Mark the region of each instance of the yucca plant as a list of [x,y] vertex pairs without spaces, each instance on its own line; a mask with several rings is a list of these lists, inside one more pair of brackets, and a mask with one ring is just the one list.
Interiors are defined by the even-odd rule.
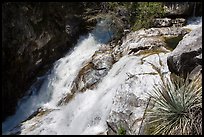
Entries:
[[190,82],[188,78],[185,80],[179,77],[175,77],[177,78],[173,80],[168,80],[168,79],[158,86],[154,86],[154,93],[151,97],[151,99],[154,103],[154,104],[153,108],[147,110],[147,112],[148,122],[146,122],[148,126],[149,134],[157,134],[168,135],[175,134],[177,135],[202,134],[202,83],[200,78],[198,77]]

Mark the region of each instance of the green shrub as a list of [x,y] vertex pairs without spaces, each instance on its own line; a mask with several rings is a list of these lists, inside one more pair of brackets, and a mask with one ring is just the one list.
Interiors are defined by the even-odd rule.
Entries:
[[194,80],[190,82],[187,80],[183,80],[182,78],[176,77],[176,79],[172,81],[173,80],[168,80],[162,84],[160,84],[157,88],[155,85],[154,90],[154,94],[152,97],[152,101],[154,102],[154,106],[153,108],[148,110],[147,112],[147,116],[149,120],[146,125],[147,125],[148,129],[147,134],[159,134],[166,135],[170,134],[177,135],[185,135],[183,134],[190,135],[194,135],[202,134],[202,84],[201,79],[197,78]]
[[152,21],[155,17],[161,17],[165,14],[164,13],[163,7],[161,2],[138,2],[136,7],[135,5],[136,14],[135,21],[133,28],[134,32],[135,31],[142,28],[147,28],[151,27]]
[[142,28],[147,28],[151,27],[152,21],[155,17],[161,17],[165,14],[164,13],[162,2],[108,2],[108,4],[107,4],[110,10],[115,11],[118,7],[122,7],[127,9],[130,15],[129,20],[130,25],[131,25],[133,30],[135,31]]
[[108,7],[110,10],[114,10],[119,6],[119,2],[107,2],[108,6]]
[[126,135],[126,130],[122,127],[120,126],[118,130],[118,135]]

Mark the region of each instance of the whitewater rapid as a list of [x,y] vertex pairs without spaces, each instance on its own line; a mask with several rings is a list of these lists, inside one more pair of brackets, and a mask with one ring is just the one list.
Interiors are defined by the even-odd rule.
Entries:
[[[37,82],[31,87],[26,96],[21,99],[18,103],[17,109],[16,113],[12,116],[8,117],[4,123],[2,123],[2,130],[3,134],[7,134],[12,129],[16,126],[22,121],[28,118],[32,114],[39,108],[52,109],[58,109],[57,105],[60,99],[64,97],[70,92],[72,83],[76,77],[81,68],[88,62],[89,62],[94,53],[98,50],[103,43],[107,43],[110,39],[110,35],[112,35],[111,31],[106,28],[106,21],[99,22],[94,30],[86,36],[81,36],[76,45],[73,49],[62,58],[55,62],[54,66],[50,73],[44,76],[38,78]],[[37,88],[38,85],[41,88]]]
[[[71,90],[72,83],[76,78],[78,73],[85,64],[90,61],[95,52],[105,43],[110,39],[110,34],[107,30],[101,31],[101,27],[104,27],[104,21],[99,26],[88,35],[80,38],[75,48],[64,57],[55,62],[53,69],[46,75],[39,78],[39,81],[43,81],[38,89],[34,83],[29,92],[29,95],[24,97],[18,104],[16,113],[5,121],[2,125],[2,130],[3,134],[10,134],[13,132],[20,131],[20,134],[52,135],[85,134],[97,134],[104,133],[107,129],[106,121],[111,111],[114,110],[118,112],[123,111],[116,102],[114,105],[114,98],[117,94],[121,94],[121,96],[125,96],[129,93],[133,93],[138,97],[142,99],[147,99],[147,94],[145,93],[152,89],[153,84],[161,82],[159,75],[148,75],[150,76],[138,75],[135,79],[129,80],[129,74],[146,73],[156,73],[150,64],[147,63],[141,64],[141,57],[126,55],[122,57],[119,61],[114,64],[107,74],[94,90],[86,90],[86,91],[75,95],[68,104],[60,106],[57,105],[59,101],[67,95]],[[146,62],[154,63],[158,66],[161,66],[161,73],[169,73],[166,63],[167,54],[162,53],[158,55],[151,55],[145,58]],[[202,17],[190,19],[185,27],[190,29],[194,29],[201,25],[202,25]],[[39,108],[44,109],[46,114],[33,117],[31,120],[24,121]],[[134,113],[141,117],[143,114],[144,108],[136,108]],[[159,64],[160,59],[164,65]]]

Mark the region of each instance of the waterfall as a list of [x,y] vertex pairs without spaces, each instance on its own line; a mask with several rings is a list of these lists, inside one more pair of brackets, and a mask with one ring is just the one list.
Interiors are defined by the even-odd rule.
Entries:
[[183,28],[187,28],[192,30],[197,28],[201,26],[202,26],[202,16],[200,17],[190,17],[187,21],[186,27],[185,25]]
[[[155,83],[157,84],[162,81],[160,74],[168,76],[169,72],[167,65],[167,57],[169,52],[163,52],[155,54],[137,55],[131,55],[125,54],[114,64],[107,74],[98,84],[95,89],[88,89],[83,92],[77,92],[68,104],[60,106],[56,104],[69,93],[72,87],[72,83],[81,69],[85,64],[89,62],[96,51],[98,51],[102,44],[107,43],[111,38],[109,34],[113,35],[106,23],[106,21],[101,21],[91,33],[86,36],[82,36],[79,40],[74,49],[68,53],[62,58],[55,62],[52,70],[42,77],[33,85],[28,93],[30,94],[20,101],[15,114],[7,119],[2,125],[2,130],[3,134],[8,134],[20,132],[20,134],[53,135],[86,134],[99,134],[107,132],[107,119],[112,118],[108,117],[113,114],[114,115],[112,119],[114,121],[120,120],[120,115],[124,116],[130,112],[134,119],[139,119],[143,116],[145,100],[149,97],[147,93],[151,93],[152,90]],[[146,36],[142,36],[148,34],[141,30],[140,34],[134,32],[129,35],[128,36],[119,47],[122,51],[138,44],[145,45]],[[46,110],[44,114],[36,116],[29,120],[25,120],[39,108]],[[202,16],[201,18],[196,18],[200,21],[195,26],[202,25]],[[140,124],[136,122],[135,127],[137,131]],[[196,21],[191,21],[187,26],[192,25]],[[13,130],[12,129],[18,125],[18,127]],[[151,37],[147,42],[151,41]]]
[[[74,49],[65,55],[65,56],[54,63],[54,66],[50,73],[38,79],[38,81],[28,90],[28,95],[22,98],[18,103],[16,111],[14,115],[7,118],[3,124],[2,122],[2,130],[3,134],[7,134],[8,131],[12,129],[16,126],[22,121],[26,119],[40,108],[54,109],[58,109],[57,105],[58,101],[66,95],[70,91],[72,82],[75,78],[82,67],[89,61],[96,50],[98,50],[101,44],[106,43],[110,40],[110,36],[113,34],[106,24],[106,20],[102,20],[97,24],[95,29],[90,33],[86,36],[81,36],[76,45]],[[38,85],[38,89],[37,86],[35,86]]]

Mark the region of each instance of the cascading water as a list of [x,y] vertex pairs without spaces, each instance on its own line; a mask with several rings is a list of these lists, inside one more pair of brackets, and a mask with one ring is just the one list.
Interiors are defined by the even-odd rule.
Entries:
[[[32,114],[40,107],[52,109],[58,109],[57,105],[58,101],[66,95],[70,91],[71,85],[73,81],[77,75],[79,71],[90,59],[95,52],[99,48],[102,43],[107,43],[110,39],[113,34],[106,24],[106,20],[99,22],[94,30],[87,36],[82,36],[79,40],[75,48],[64,57],[55,62],[53,69],[50,74],[42,77],[34,84],[28,92],[28,95],[21,99],[18,104],[16,113],[10,117],[2,124],[2,128],[3,134],[7,134],[7,132],[13,128]],[[37,85],[41,85],[39,89],[37,89]],[[40,84],[43,80],[45,81]]]
[[[157,54],[142,55],[138,56],[129,55],[125,55],[119,59],[119,61],[114,64],[107,74],[94,89],[88,89],[83,92],[77,92],[73,98],[67,104],[60,106],[56,104],[69,93],[72,87],[72,83],[83,66],[90,61],[93,54],[100,48],[101,43],[105,43],[111,38],[109,28],[106,29],[106,22],[102,22],[86,37],[82,37],[74,49],[64,57],[58,60],[54,65],[54,67],[49,74],[39,79],[37,83],[32,86],[28,96],[23,98],[19,104],[15,115],[8,118],[2,125],[3,134],[10,134],[14,133],[23,134],[52,134],[56,135],[69,134],[100,134],[107,131],[107,119],[109,119],[110,114],[122,114],[123,112],[127,113],[128,111],[133,112],[134,118],[141,119],[144,111],[144,106],[138,106],[142,103],[132,102],[129,98],[132,93],[137,97],[137,100],[145,100],[147,97],[147,92],[152,91],[153,85],[162,81],[160,75],[169,74],[168,68],[166,64],[167,56],[170,51]],[[143,41],[142,39],[135,39],[130,36],[120,47],[121,48],[136,44]],[[40,107],[45,110],[42,114],[35,116],[19,125],[22,121],[26,119]],[[193,29],[202,23],[202,16],[201,21],[196,24],[190,21],[186,27]],[[117,120],[121,117],[113,116],[113,121]],[[136,123],[136,130],[138,130],[139,123]],[[40,81],[44,81],[41,85]],[[129,100],[130,104],[126,104]],[[134,102],[136,98],[133,98]],[[131,103],[134,106],[130,106]],[[18,125],[15,129],[14,127]]]
[[187,25],[182,28],[187,28],[192,30],[197,28],[201,26],[202,26],[202,16],[200,17],[193,17],[195,16],[191,17],[187,20]]

